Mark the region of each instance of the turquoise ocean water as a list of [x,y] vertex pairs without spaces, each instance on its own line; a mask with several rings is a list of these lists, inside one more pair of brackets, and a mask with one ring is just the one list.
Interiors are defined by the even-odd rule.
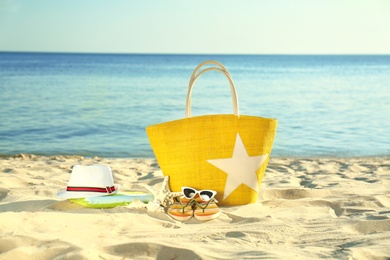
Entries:
[[[200,62],[210,59],[221,61],[230,71],[237,88],[241,114],[277,118],[279,123],[272,156],[337,157],[370,156],[390,156],[390,55],[174,55],[67,54],[45,53],[0,53],[0,155],[30,153],[47,155],[68,154],[109,157],[136,157],[141,158],[154,156],[146,135],[145,127],[152,124],[183,118],[188,81],[193,70]],[[211,72],[201,77],[194,88],[192,115],[233,113],[228,82],[219,73]]]

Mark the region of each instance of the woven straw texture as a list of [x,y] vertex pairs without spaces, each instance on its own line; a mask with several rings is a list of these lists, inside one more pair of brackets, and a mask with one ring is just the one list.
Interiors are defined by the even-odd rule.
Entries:
[[[154,125],[146,128],[147,134],[157,160],[164,175],[170,177],[170,187],[172,191],[177,192],[181,191],[182,186],[188,186],[198,190],[209,189],[217,191],[216,199],[219,201],[219,205],[239,205],[257,202],[258,196],[258,191],[266,170],[276,131],[277,123],[276,119],[253,116],[239,115],[239,110],[237,94],[230,74],[223,65],[215,61],[206,61],[197,67],[191,77],[187,97],[186,118]],[[232,93],[234,114],[222,114],[191,117],[191,94],[192,88],[199,76],[208,71],[217,71],[223,73],[228,78]],[[212,64],[218,68],[207,68],[200,71],[201,67]]]
[[241,183],[227,198],[223,199],[224,190],[228,174],[207,161],[209,160],[232,157],[237,134],[239,134],[249,156],[268,155],[267,159],[256,172],[258,189],[261,184],[271,151],[277,124],[277,120],[251,116],[219,115],[206,115],[195,117],[187,118],[151,126],[146,129],[150,142],[162,171],[165,176],[170,176],[170,187],[172,191],[181,191],[181,186],[188,186],[199,190],[204,189],[212,189],[217,191],[217,199],[220,205],[238,205],[256,202],[258,197],[257,191]]

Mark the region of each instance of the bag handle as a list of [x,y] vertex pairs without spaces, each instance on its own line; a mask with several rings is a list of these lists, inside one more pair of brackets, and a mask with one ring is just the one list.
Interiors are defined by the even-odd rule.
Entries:
[[[231,76],[227,69],[220,63],[216,61],[212,60],[208,60],[208,61],[203,62],[196,67],[191,76],[189,83],[186,102],[186,118],[191,117],[191,101],[192,89],[194,85],[197,80],[203,73],[214,70],[219,72],[225,75],[229,81],[230,86],[232,95],[232,100],[234,112],[235,116],[239,116],[239,107],[237,94],[235,86]],[[219,67],[211,67],[200,70],[202,66],[208,65],[206,64],[210,64],[218,66]]]

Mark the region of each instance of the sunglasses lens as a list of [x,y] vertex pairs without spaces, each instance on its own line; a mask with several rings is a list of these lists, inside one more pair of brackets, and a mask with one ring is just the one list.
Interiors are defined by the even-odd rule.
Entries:
[[202,200],[210,200],[212,198],[213,194],[213,192],[209,191],[201,191],[200,194],[200,198],[201,196]]
[[183,188],[183,195],[187,198],[193,198],[195,196],[196,192],[195,190],[189,188],[185,188],[184,190]]

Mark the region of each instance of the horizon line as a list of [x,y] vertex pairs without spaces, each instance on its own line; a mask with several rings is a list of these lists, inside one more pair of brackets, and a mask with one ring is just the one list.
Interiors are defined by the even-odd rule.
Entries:
[[273,56],[295,56],[293,55],[300,56],[334,56],[338,55],[347,56],[359,56],[359,55],[363,56],[386,55],[390,55],[390,53],[186,53],[154,52],[93,52],[71,51],[29,51],[11,50],[13,51],[5,50],[0,50],[0,53],[20,53],[43,54],[79,54],[102,55],[173,55],[204,56],[210,55],[221,56],[257,56],[255,55],[262,56],[268,56],[266,55]]

